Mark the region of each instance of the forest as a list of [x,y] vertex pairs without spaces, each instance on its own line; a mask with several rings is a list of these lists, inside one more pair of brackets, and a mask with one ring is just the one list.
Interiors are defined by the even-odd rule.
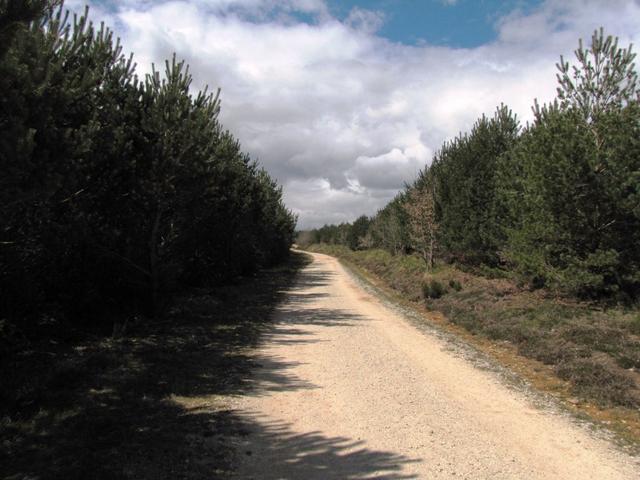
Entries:
[[1,0],[0,5],[0,196],[0,328],[4,340],[17,331],[22,337],[38,336],[43,324],[93,326],[113,323],[113,318],[140,314],[153,317],[163,312],[175,292],[188,288],[223,284],[285,259],[292,241],[296,219],[283,203],[281,187],[243,151],[239,142],[219,121],[220,91],[195,91],[187,64],[174,57],[145,77],[137,76],[133,55],[126,56],[119,42],[104,24],[94,25],[88,18],[88,7],[83,16],[70,15],[61,2]]
[[416,179],[371,218],[363,215],[352,223],[330,225],[297,234],[300,245],[322,243],[348,246],[352,250],[383,249],[395,255],[418,255],[424,260],[426,269],[431,271],[436,263],[454,264],[478,270],[498,270],[532,289],[544,288],[570,297],[632,304],[640,298],[640,96],[632,48],[620,48],[617,39],[607,35],[600,29],[594,33],[589,47],[580,44],[573,64],[561,57],[557,67],[557,98],[549,104],[533,106],[534,120],[524,126],[506,105],[499,106],[493,115],[479,118],[470,131],[444,143]]

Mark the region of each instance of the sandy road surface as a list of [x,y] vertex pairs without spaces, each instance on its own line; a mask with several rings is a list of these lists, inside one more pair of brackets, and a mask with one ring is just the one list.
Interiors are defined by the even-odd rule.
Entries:
[[277,312],[276,324],[260,352],[254,394],[237,400],[237,412],[246,419],[248,427],[241,445],[239,477],[245,479],[429,479],[452,478],[485,479],[640,479],[639,459],[624,455],[604,441],[595,438],[561,414],[538,410],[521,394],[502,385],[493,373],[481,370],[447,350],[444,342],[419,331],[360,288],[335,259],[314,253],[314,262],[305,268]]

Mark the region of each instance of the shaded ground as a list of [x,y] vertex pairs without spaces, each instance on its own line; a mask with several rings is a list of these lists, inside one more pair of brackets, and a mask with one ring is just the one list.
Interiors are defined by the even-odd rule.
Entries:
[[[236,448],[226,439],[229,435],[242,437],[252,425],[225,408],[224,398],[245,393],[254,387],[249,373],[255,366],[252,350],[269,324],[273,309],[308,258],[295,253],[289,264],[260,274],[237,285],[209,291],[191,292],[175,303],[174,309],[159,321],[140,321],[130,325],[120,338],[94,336],[80,341],[51,336],[49,341],[29,345],[18,355],[2,359],[0,366],[0,383],[3,387],[0,408],[0,479],[118,479],[135,478],[158,479],[202,479],[229,478]],[[286,373],[291,366],[284,360],[271,360],[269,380],[274,390],[301,388],[300,380]],[[283,425],[263,431],[277,444],[290,437]],[[325,444],[340,443],[337,439],[317,439]]]
[[[638,459],[623,453],[607,442],[574,423],[572,419],[553,408],[539,409],[533,398],[504,385],[493,372],[480,369],[450,348],[447,340],[418,329],[395,310],[386,308],[376,296],[362,289],[335,258],[314,254],[314,263],[304,268],[274,313],[274,324],[257,350],[252,389],[232,402],[234,414],[246,427],[234,440],[238,447],[238,477],[244,480],[323,479],[394,479],[417,478],[442,479],[456,478],[553,479],[635,479],[640,468]],[[274,365],[286,364],[287,383],[274,381]]]

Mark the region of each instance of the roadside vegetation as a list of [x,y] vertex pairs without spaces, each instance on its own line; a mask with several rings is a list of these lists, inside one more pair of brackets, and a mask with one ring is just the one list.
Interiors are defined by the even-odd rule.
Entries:
[[620,406],[636,410],[640,404],[640,311],[616,307],[607,307],[567,298],[559,298],[544,290],[521,289],[510,279],[503,277],[497,278],[469,272],[448,264],[437,265],[431,272],[426,273],[422,259],[415,255],[393,255],[381,249],[353,251],[344,246],[321,244],[308,246],[309,251],[333,255],[377,278],[411,302],[425,306],[427,310],[441,312],[449,322],[461,326],[471,333],[500,342],[505,341],[514,345],[520,355],[540,361],[552,367],[556,375],[570,382],[576,396],[603,406]]
[[362,216],[351,224],[331,225],[298,233],[297,243],[304,248],[337,255],[369,271],[410,300],[424,302],[430,310],[441,312],[452,322],[477,335],[514,345],[520,354],[551,365],[557,376],[570,382],[575,394],[600,405],[636,409],[640,408],[640,151],[640,94],[632,49],[619,47],[616,39],[596,30],[587,48],[580,42],[574,65],[561,58],[558,67],[558,97],[549,105],[533,105],[534,121],[522,127],[507,106],[500,106],[492,117],[481,117],[471,130],[444,144],[416,179],[373,217]]

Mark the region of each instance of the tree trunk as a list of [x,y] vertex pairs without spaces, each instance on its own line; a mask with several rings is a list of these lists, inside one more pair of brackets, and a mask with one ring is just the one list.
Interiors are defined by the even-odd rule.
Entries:
[[161,211],[160,206],[158,206],[156,212],[150,238],[149,243],[149,258],[152,308],[153,316],[156,317],[159,311],[158,305],[159,297],[160,278],[159,265],[158,243],[161,215]]
[[433,270],[434,248],[434,246],[435,242],[433,232],[430,236],[429,243],[428,260],[427,264],[428,266],[428,270],[431,271]]

